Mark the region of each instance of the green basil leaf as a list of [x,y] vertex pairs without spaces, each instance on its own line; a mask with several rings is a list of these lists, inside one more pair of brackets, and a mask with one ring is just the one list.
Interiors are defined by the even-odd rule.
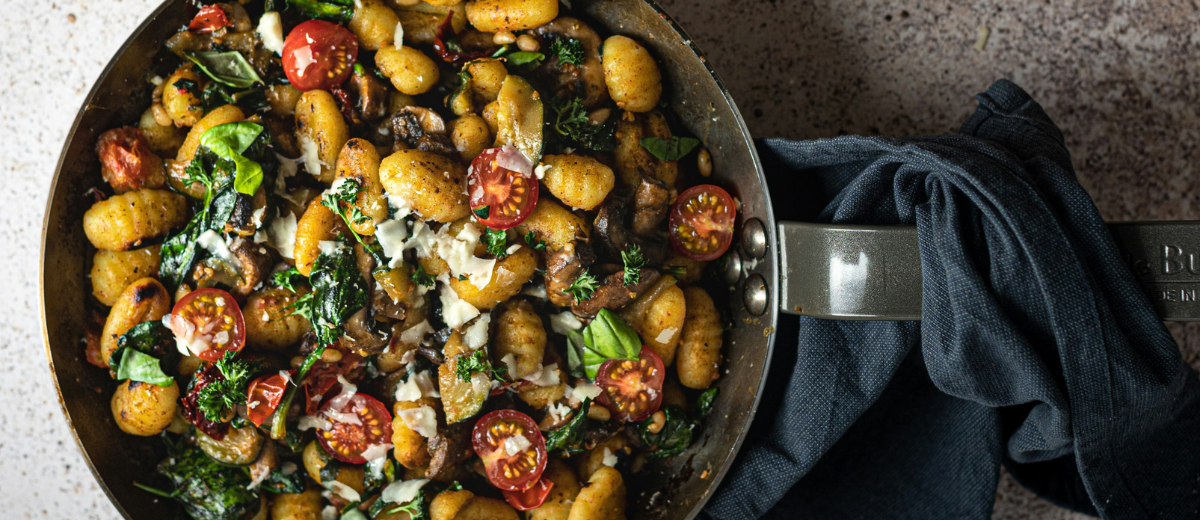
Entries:
[[193,62],[213,80],[232,87],[243,89],[259,84],[265,83],[245,58],[239,51],[212,52],[200,51],[185,51],[183,55]]
[[538,52],[524,51],[520,51],[506,55],[505,58],[509,65],[518,67],[531,64],[535,67],[543,61],[547,57],[543,54]]
[[168,375],[162,370],[159,359],[131,348],[118,349],[123,353],[120,358],[116,374],[117,379],[122,380],[128,379],[134,381],[153,384],[163,387],[169,387],[174,384],[174,379]]
[[718,387],[713,387],[704,391],[698,397],[694,405],[695,416],[697,420],[705,418],[711,411],[713,402],[719,393]]
[[583,351],[583,361],[588,378],[594,379],[600,365],[609,360],[616,359],[637,359],[642,347],[640,338],[637,333],[616,314],[606,309],[601,309],[594,320],[582,332],[586,347]]
[[582,378],[586,376],[583,358],[583,351],[586,347],[583,335],[577,330],[572,330],[567,333],[568,345],[568,363],[570,374],[575,377]]
[[117,343],[118,347],[128,348],[155,356],[162,356],[176,350],[173,332],[166,328],[160,320],[153,320],[137,324],[119,337]]
[[663,161],[672,161],[677,160],[685,156],[701,143],[696,138],[673,136],[670,140],[657,137],[647,137],[643,138],[639,141],[642,147],[644,148],[657,158]]
[[263,126],[248,122],[236,122],[219,125],[211,128],[201,136],[200,145],[207,148],[219,157],[233,161],[236,167],[234,186],[237,192],[253,196],[263,181],[263,169],[258,163],[247,158],[242,155],[255,141],[263,131]]

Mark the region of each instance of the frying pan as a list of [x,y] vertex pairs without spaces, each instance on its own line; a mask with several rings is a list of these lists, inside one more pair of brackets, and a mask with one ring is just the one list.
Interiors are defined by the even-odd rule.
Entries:
[[[730,467],[753,419],[770,361],[778,312],[839,319],[920,319],[920,268],[915,229],[775,223],[762,169],[745,124],[718,76],[688,35],[664,12],[650,0],[572,0],[574,10],[587,16],[606,32],[636,37],[656,56],[664,74],[669,101],[682,126],[703,141],[716,166],[711,182],[723,186],[740,201],[735,245],[717,270],[718,300],[724,302],[732,326],[726,333],[721,377],[715,384],[722,392],[700,434],[687,452],[628,476],[630,519],[693,519]],[[121,433],[112,420],[109,403],[116,382],[85,361],[80,341],[84,334],[85,301],[91,291],[86,270],[94,250],[84,236],[80,221],[90,205],[86,192],[102,183],[93,143],[108,128],[137,122],[150,91],[145,79],[150,71],[166,77],[178,61],[162,44],[188,21],[187,0],[167,0],[134,31],[95,83],[68,134],[51,189],[44,223],[40,276],[42,325],[49,363],[66,417],[86,460],[106,494],[126,518],[188,518],[177,505],[134,488],[133,482],[150,480],[163,453],[157,443]],[[1155,302],[1166,319],[1200,319],[1200,228],[1184,223],[1115,225],[1113,229],[1136,274],[1155,294]]]

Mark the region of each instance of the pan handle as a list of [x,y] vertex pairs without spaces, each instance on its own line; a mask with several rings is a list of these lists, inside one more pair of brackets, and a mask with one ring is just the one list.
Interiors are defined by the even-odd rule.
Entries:
[[[854,320],[919,320],[921,312],[921,270],[916,228],[911,226],[859,226],[783,222],[778,225],[780,250],[781,279],[780,312],[831,319]],[[1132,222],[1110,223],[1109,228],[1128,266],[1147,293],[1160,316],[1166,321],[1200,321],[1200,221]]]

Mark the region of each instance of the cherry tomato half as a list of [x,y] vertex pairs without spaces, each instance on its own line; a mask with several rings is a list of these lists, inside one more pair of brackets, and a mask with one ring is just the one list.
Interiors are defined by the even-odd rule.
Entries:
[[469,203],[479,222],[493,229],[504,230],[514,227],[526,219],[533,211],[538,198],[538,181],[533,172],[533,165],[515,148],[506,146],[485,150],[473,160],[467,175]]
[[320,89],[327,90],[343,83],[352,72],[357,57],[358,45],[356,36],[343,26],[320,20],[309,20],[296,26],[287,36],[282,54],[284,72],[291,84],[301,91]]
[[671,210],[669,224],[670,239],[675,251],[681,255],[699,261],[711,261],[723,255],[730,245],[733,235],[736,212],[736,208],[732,197],[722,188],[712,185],[698,185],[687,190],[680,194]]
[[215,5],[207,5],[202,7],[190,23],[188,27],[191,31],[199,33],[205,33],[214,31],[218,29],[232,25],[229,20],[225,12],[219,7]]
[[555,483],[545,480],[539,479],[536,484],[523,492],[515,491],[502,490],[505,500],[514,508],[521,511],[528,511],[540,507],[544,502]]
[[206,288],[193,291],[178,301],[172,310],[170,322],[163,321],[173,332],[177,341],[187,345],[192,354],[206,361],[215,362],[220,360],[227,351],[239,352],[245,344],[245,325],[243,315],[235,299],[225,291],[213,288]]
[[257,426],[261,426],[276,410],[286,390],[287,380],[282,374],[277,374],[262,376],[252,381],[248,387],[247,408],[247,418]]
[[544,470],[548,460],[544,439],[535,422],[528,415],[514,410],[502,409],[485,414],[476,424],[473,431],[473,447],[485,465],[488,478],[493,485],[504,491],[523,492],[534,487]]
[[665,369],[661,358],[651,349],[643,347],[638,360],[610,360],[603,363],[597,372],[596,383],[603,391],[597,396],[597,402],[609,410],[616,418],[628,421],[642,421],[659,409],[662,398],[662,388],[665,376]]
[[[392,417],[383,403],[365,394],[356,394],[339,409],[334,409],[336,399],[330,401],[322,411],[322,415],[331,421],[332,426],[330,430],[317,429],[317,438],[328,453],[338,460],[353,464],[362,464],[368,461],[362,455],[371,446],[392,442]],[[359,424],[354,424],[354,419],[331,417],[334,413],[351,415],[358,420]]]

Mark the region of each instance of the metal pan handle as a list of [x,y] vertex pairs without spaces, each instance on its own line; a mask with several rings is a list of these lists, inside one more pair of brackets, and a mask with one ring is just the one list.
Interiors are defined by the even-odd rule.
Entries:
[[[921,312],[921,271],[916,228],[911,226],[856,226],[783,222],[778,225],[781,273],[779,303],[781,312],[831,319],[854,320],[919,320]],[[1168,321],[1200,321],[1200,221],[1130,222],[1108,224],[1113,236],[1133,274],[1147,292],[1161,317]]]

